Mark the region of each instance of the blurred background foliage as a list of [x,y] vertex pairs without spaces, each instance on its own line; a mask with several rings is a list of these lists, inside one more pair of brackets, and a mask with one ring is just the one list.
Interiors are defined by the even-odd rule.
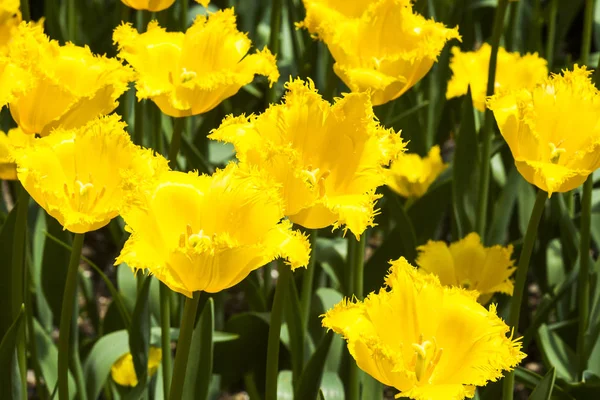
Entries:
[[[417,0],[415,10],[451,27],[459,26],[462,42],[453,41],[445,48],[430,73],[405,95],[374,110],[383,125],[401,131],[410,151],[425,155],[434,144],[440,145],[444,160],[452,163],[423,196],[410,204],[384,187],[376,227],[370,231],[364,281],[364,294],[381,288],[390,260],[403,256],[414,263],[417,247],[431,239],[454,241],[474,230],[480,162],[478,135],[484,116],[472,108],[469,97],[445,100],[451,46],[474,50],[490,38],[496,4],[495,0]],[[517,370],[518,398],[527,398],[534,387],[539,386],[533,399],[599,399],[600,391],[600,262],[594,261],[591,278],[592,298],[588,353],[576,355],[579,193],[575,190],[573,202],[557,193],[547,202],[533,256],[520,325],[528,358]],[[140,393],[117,386],[108,378],[111,365],[136,339],[159,345],[159,290],[154,279],[145,298],[129,269],[111,266],[126,237],[121,218],[86,237],[84,268],[80,270],[77,327],[74,344],[81,364],[71,367],[87,381],[87,398],[123,399],[140,397]],[[187,379],[186,398],[227,398],[243,391],[253,399],[261,399],[264,391],[267,338],[276,269],[267,267],[253,273],[239,285],[215,295],[201,294],[201,318],[212,319],[213,330],[194,332],[199,348],[191,363],[192,374],[212,378],[209,394],[196,393],[193,379]],[[326,400],[344,399],[345,364],[351,362],[341,338],[327,333],[321,326],[319,316],[351,292],[344,271],[348,250],[339,230],[322,229],[316,242],[316,272],[308,328],[303,340],[297,333],[301,321],[299,301],[303,269],[294,273],[287,299],[281,341],[278,399],[309,399],[314,393]],[[56,383],[56,339],[71,235],[34,203],[30,203],[28,257],[30,270],[26,303],[35,311],[18,320],[35,339],[29,353],[31,368],[30,398],[51,399]],[[235,7],[239,29],[247,33],[258,50],[270,42],[272,4],[281,4],[281,47],[276,51],[281,77],[272,96],[278,100],[289,77],[310,77],[327,100],[348,90],[332,71],[332,59],[324,44],[312,39],[306,30],[296,30],[294,24],[305,17],[301,0],[214,0],[208,10]],[[509,51],[536,52],[548,59],[551,71],[557,72],[579,61],[585,0],[523,0],[509,3],[502,43]],[[535,190],[516,172],[510,150],[498,134],[494,137],[486,244],[513,244],[517,256],[535,199]],[[153,17],[170,30],[177,30],[184,15],[188,25],[206,9],[193,2],[178,0],[170,9],[154,14],[132,10],[115,0],[76,0],[76,45],[88,44],[94,53],[116,56],[111,31],[124,20],[142,28]],[[227,114],[259,113],[270,103],[267,81],[259,79],[206,114],[188,118],[182,145],[182,169],[209,173],[234,158],[232,145],[208,141],[207,135]],[[173,128],[172,119],[160,113],[154,104],[146,100],[137,105],[132,86],[117,110],[127,122],[132,135],[137,124],[142,133],[137,142],[165,154]],[[4,182],[0,213],[0,302],[4,305],[11,286],[8,266],[12,251],[14,188]],[[67,0],[31,0],[32,19],[44,18],[47,35],[62,42],[66,35]],[[592,259],[597,260],[600,230],[600,175],[596,172],[592,208]],[[596,68],[600,54],[600,2],[596,2],[590,68]],[[0,351],[0,398],[5,398],[12,369],[5,352]],[[4,307],[0,311],[0,337],[4,337],[2,348],[11,341],[12,316]],[[382,387],[364,374],[363,399],[381,398]],[[171,326],[178,327],[183,306],[180,296],[171,296]],[[496,382],[478,391],[478,399],[500,399],[500,386]],[[162,399],[161,373],[149,382],[147,398]],[[583,383],[576,380],[577,359],[589,357]],[[1,128],[5,130],[14,125],[6,108],[1,112]],[[500,315],[506,315],[508,302],[505,296],[495,296]],[[141,322],[136,311],[148,307],[150,320]],[[549,371],[556,373],[556,381],[541,378]],[[213,352],[201,345],[214,342]]]

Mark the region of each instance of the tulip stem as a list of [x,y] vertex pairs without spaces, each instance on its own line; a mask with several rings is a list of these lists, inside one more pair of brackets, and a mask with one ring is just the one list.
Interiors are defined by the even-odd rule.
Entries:
[[184,309],[176,351],[173,374],[170,391],[170,396],[166,398],[172,400],[179,400],[182,398],[190,347],[193,333],[200,296],[200,292],[195,292],[192,299],[186,298]]
[[170,289],[163,283],[159,281],[160,289],[159,293],[160,305],[161,337],[162,359],[163,391],[165,400],[169,398],[169,390],[171,385],[172,369],[172,359],[170,333]]
[[62,304],[59,337],[58,368],[58,390],[60,399],[69,399],[69,394],[68,377],[70,332],[71,328],[74,305],[76,300],[76,293],[79,263],[84,240],[84,233],[77,233],[74,237],[72,246],[72,250],[64,289]]
[[[481,172],[476,225],[476,231],[481,237],[485,237],[489,188],[491,143],[494,125],[494,117],[492,111],[486,108],[484,126],[482,134],[482,143]],[[488,72],[488,76],[486,96],[492,96],[494,93],[497,59],[499,45],[503,30],[504,22],[504,18],[508,4],[508,0],[499,0],[495,13],[492,37],[491,42],[491,52]]]
[[302,321],[302,333],[305,334],[307,330],[309,316],[311,303],[313,283],[314,281],[315,269],[317,230],[314,229],[310,231],[309,236],[311,251],[310,259],[307,268],[304,272],[303,276],[302,289],[300,301],[302,314],[301,313]]
[[279,261],[278,266],[279,276],[276,285],[274,299],[271,312],[268,340],[266,374],[265,400],[277,400],[277,384],[279,368],[278,362],[279,358],[280,336],[286,292],[288,289],[288,284],[291,274],[291,269],[283,261]]
[[[348,282],[347,296],[354,296],[359,299],[363,298],[364,277],[364,259],[366,239],[366,233],[363,233],[358,241],[352,234],[348,238],[348,252],[347,256],[348,262],[348,266],[347,270],[351,272],[347,280]],[[360,375],[358,365],[351,359],[349,363],[348,393],[347,400],[356,400],[360,399]]]
[[67,0],[67,32],[68,40],[76,44],[76,11],[75,0]]
[[[27,215],[29,200],[29,196],[24,187],[17,183],[19,190],[18,200],[16,206],[16,218],[13,242],[13,246],[11,290],[12,312],[13,319],[17,317],[21,311],[22,306],[24,299],[24,285],[26,269],[25,258],[25,253],[27,236],[26,232],[27,224]],[[21,329],[17,341],[17,358],[21,382],[21,393],[23,399],[27,397],[26,356],[26,344],[25,329]]]
[[558,8],[558,0],[551,0],[550,6],[549,17],[549,23],[547,43],[545,58],[547,59],[548,65],[548,70],[552,72],[554,61],[554,52],[556,37],[557,16]]
[[182,117],[178,118],[174,118],[173,131],[168,156],[170,167],[175,170],[177,166],[177,157],[180,148],[183,129],[185,125],[186,117]]
[[21,0],[20,3],[20,9],[23,21],[29,22],[31,18],[30,13],[29,0]]
[[[513,295],[511,300],[509,314],[507,320],[508,325],[512,327],[514,333],[518,331],[518,327],[522,300],[523,300],[530,259],[536,239],[539,222],[543,213],[547,195],[545,191],[539,190],[537,194],[534,206],[529,221],[525,235],[516,273],[514,289]],[[514,371],[510,371],[505,377],[503,383],[503,400],[513,400],[514,389]]]
[[584,184],[581,205],[580,244],[579,259],[580,265],[578,285],[578,295],[579,323],[577,341],[577,353],[579,357],[577,380],[582,380],[583,373],[587,367],[587,363],[589,354],[586,350],[585,336],[588,328],[589,320],[590,285],[589,272],[589,262],[591,215],[591,210],[593,183],[593,176],[590,174]]
[[[279,56],[280,44],[281,23],[282,7],[282,0],[272,0],[271,7],[270,33],[269,42],[269,49],[276,57]],[[274,83],[270,88],[268,92],[267,101],[267,105],[276,101],[277,88]]]
[[589,62],[589,57],[591,48],[592,32],[592,28],[594,12],[594,0],[586,0],[585,3],[584,21],[582,37],[581,52],[581,60],[582,64],[587,65]]

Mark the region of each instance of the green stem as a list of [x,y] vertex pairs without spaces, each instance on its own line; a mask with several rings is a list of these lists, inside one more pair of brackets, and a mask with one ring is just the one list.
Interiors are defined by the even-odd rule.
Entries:
[[[482,237],[484,237],[486,227],[490,171],[491,142],[494,125],[494,117],[492,112],[486,108],[484,128],[482,134],[482,156],[481,160],[482,164],[479,191],[479,196],[476,225],[476,231]],[[492,96],[494,93],[497,59],[499,45],[502,34],[505,14],[508,4],[508,0],[499,0],[495,13],[495,17],[491,42],[491,52],[488,72],[488,76],[486,96]]]
[[143,100],[137,99],[134,108],[134,143],[140,146],[144,145],[143,141],[144,133],[144,106],[145,104]]
[[[279,56],[280,46],[281,21],[282,5],[282,0],[272,0],[271,5],[270,37],[269,38],[269,49],[276,57]],[[277,100],[276,97],[276,85],[272,85],[268,92],[267,99],[268,103],[273,103]]]
[[185,32],[187,28],[188,12],[188,1],[182,1],[181,4],[180,26],[181,32]]
[[169,400],[179,400],[182,398],[190,347],[199,303],[200,296],[200,292],[195,292],[192,299],[186,298],[177,346],[172,379]]
[[554,58],[554,51],[556,39],[557,14],[558,10],[558,0],[551,0],[549,14],[549,24],[547,41],[546,54],[545,54],[548,64],[548,70],[551,71],[553,70]]
[[582,64],[587,65],[589,61],[589,57],[591,48],[592,34],[592,27],[594,11],[594,0],[585,0],[585,7],[584,22],[581,47],[581,60]]
[[160,282],[160,290],[159,294],[160,300],[161,339],[162,357],[163,390],[165,400],[169,398],[169,391],[171,386],[172,368],[171,339],[170,341],[170,290],[164,283]]
[[577,354],[579,355],[578,372],[578,379],[581,380],[584,372],[587,368],[587,363],[589,354],[586,354],[585,348],[585,336],[588,328],[589,320],[590,285],[589,272],[589,262],[591,215],[591,209],[593,182],[593,176],[590,174],[584,184],[581,205],[580,245],[579,257],[580,267],[578,285],[578,297],[579,323],[577,341]]
[[[511,300],[509,314],[507,319],[507,323],[513,330],[513,332],[517,332],[518,328],[521,306],[522,301],[524,297],[525,287],[530,259],[536,240],[538,227],[544,208],[547,197],[547,193],[539,189],[536,199],[529,221],[525,235],[516,273],[513,295]],[[514,371],[510,371],[505,377],[503,384],[503,400],[512,400],[514,389]]]
[[69,355],[69,346],[70,332],[76,291],[78,271],[81,253],[83,245],[84,237],[84,233],[79,233],[74,236],[71,255],[67,273],[62,303],[59,337],[58,370],[58,390],[60,399],[69,399],[68,375]]
[[67,34],[68,38],[71,42],[75,43],[77,42],[76,33],[76,11],[75,0],[67,0]]
[[[44,400],[47,398],[47,390],[42,381],[42,374],[40,366],[40,358],[38,357],[37,344],[35,338],[35,334],[34,317],[32,312],[26,312],[27,334],[27,338],[26,343],[28,343],[35,379],[36,392],[39,399]],[[35,285],[31,279],[32,273],[32,263],[28,256],[27,260],[25,280],[24,289],[25,287],[25,310],[32,310],[32,295],[35,291]]]
[[[78,352],[79,346],[78,317],[78,311],[72,314],[71,329],[73,333],[72,338],[70,341],[69,358],[70,368],[73,373],[77,392],[77,398],[80,400],[87,400],[87,395],[83,370]],[[74,310],[79,310],[79,306],[75,303]],[[76,300],[77,296],[77,292],[76,290],[74,297]]]
[[27,21],[28,23],[31,19],[30,14],[29,0],[21,0],[20,3],[20,9],[23,21]]
[[174,118],[173,131],[168,156],[170,167],[175,170],[177,166],[177,157],[180,148],[183,129],[185,125],[186,117]]
[[291,268],[281,261],[278,264],[279,276],[276,285],[274,299],[270,317],[270,322],[268,340],[267,356],[266,375],[265,400],[277,400],[277,383],[279,368],[279,358],[280,336],[286,292],[288,289],[288,284],[291,274]]
[[[17,201],[16,220],[14,234],[11,281],[11,285],[12,293],[11,298],[13,319],[19,315],[24,299],[24,285],[26,268],[25,267],[25,254],[27,235],[27,216],[29,196],[26,190],[19,184],[16,185],[20,187],[19,197]],[[27,369],[26,362],[26,344],[25,329],[21,329],[17,341],[17,357],[21,381],[21,393],[23,399],[27,398],[27,382],[26,373]]]
[[311,303],[311,299],[313,294],[313,285],[316,266],[315,264],[316,254],[316,250],[317,230],[310,230],[309,236],[311,251],[310,261],[303,275],[302,289],[300,301],[301,308],[302,328],[303,335],[307,330],[309,316]]
[[[364,259],[366,239],[366,233],[363,233],[358,241],[352,235],[348,237],[348,271],[352,271],[348,280],[350,289],[348,296],[352,295],[361,300],[363,296],[364,278]],[[356,400],[360,399],[360,373],[356,363],[352,359],[349,364],[348,400]]]
[[515,41],[515,35],[516,29],[515,29],[518,12],[518,8],[520,4],[517,2],[511,2],[510,6],[509,15],[507,29],[505,33],[505,48],[509,51],[515,51],[514,45]]
[[164,143],[162,131],[162,114],[158,106],[154,106],[153,113],[153,125],[155,144],[155,149],[159,154],[164,155]]

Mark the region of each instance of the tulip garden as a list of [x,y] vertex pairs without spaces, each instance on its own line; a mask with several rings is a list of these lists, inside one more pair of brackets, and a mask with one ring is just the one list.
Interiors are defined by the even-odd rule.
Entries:
[[600,399],[600,157],[600,0],[0,0],[0,399],[213,400],[377,400],[403,398],[418,400]]

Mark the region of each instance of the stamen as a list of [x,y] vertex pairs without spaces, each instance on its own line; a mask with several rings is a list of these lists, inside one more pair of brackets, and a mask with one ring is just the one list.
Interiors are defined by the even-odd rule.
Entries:
[[197,74],[197,73],[193,71],[189,71],[185,68],[182,68],[182,73],[181,71],[180,77],[181,83],[185,83],[190,81],[196,78]]
[[[557,164],[559,160],[561,155],[564,153],[566,153],[566,149],[560,147],[556,147],[558,146],[551,142],[550,141],[549,145],[551,153],[550,156],[550,161],[555,164]],[[558,145],[560,146],[562,142],[562,140]]]
[[85,184],[78,180],[77,179],[76,183],[79,187],[79,192],[80,196],[84,196],[95,186],[91,183],[87,183]]
[[415,352],[414,363],[414,370],[416,377],[419,382],[428,381],[430,378],[443,353],[443,349],[438,349],[435,338],[430,341],[423,341],[423,336],[421,333],[420,338],[420,343],[413,343],[412,346]]

